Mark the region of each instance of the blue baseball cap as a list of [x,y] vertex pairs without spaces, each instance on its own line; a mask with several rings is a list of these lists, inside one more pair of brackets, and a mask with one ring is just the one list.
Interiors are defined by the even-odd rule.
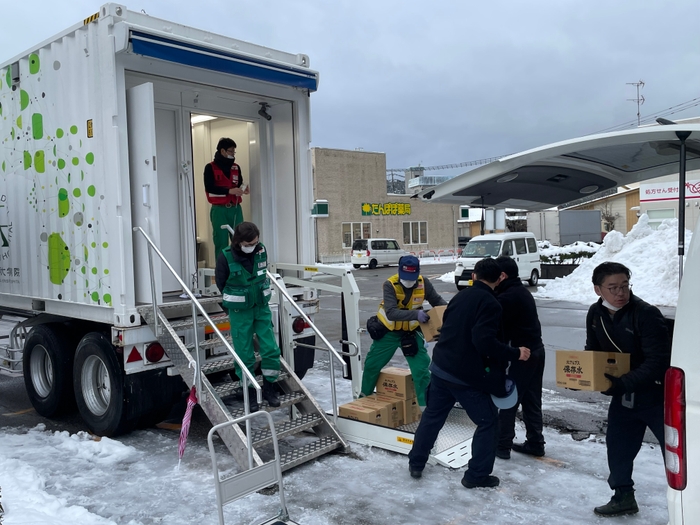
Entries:
[[399,263],[399,278],[405,280],[410,281],[414,281],[418,279],[420,271],[420,264],[418,258],[412,255],[408,255],[400,258]]
[[506,380],[506,395],[503,397],[498,397],[492,394],[491,397],[495,405],[500,409],[507,409],[511,408],[516,405],[518,398],[518,392],[515,383],[511,378],[507,377]]

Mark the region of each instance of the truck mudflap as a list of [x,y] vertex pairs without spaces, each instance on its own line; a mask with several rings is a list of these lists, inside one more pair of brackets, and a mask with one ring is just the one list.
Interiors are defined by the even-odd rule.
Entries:
[[124,376],[125,387],[124,392],[124,398],[126,414],[126,419],[133,422],[134,427],[144,427],[151,426],[166,419],[175,404],[182,398],[182,394],[188,389],[180,376],[168,376],[167,369],[162,368],[135,374]]

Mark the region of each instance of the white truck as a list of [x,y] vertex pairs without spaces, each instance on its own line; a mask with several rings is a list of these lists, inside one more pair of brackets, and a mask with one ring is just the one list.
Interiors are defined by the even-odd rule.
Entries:
[[[162,419],[185,388],[196,386],[198,401],[214,424],[230,421],[248,409],[248,402],[233,408],[223,402],[240,384],[227,378],[237,357],[224,333],[229,319],[221,310],[213,277],[214,260],[208,204],[203,187],[203,169],[212,158],[220,136],[236,140],[238,161],[251,191],[243,205],[244,216],[260,227],[270,263],[274,294],[275,325],[283,351],[282,408],[296,408],[283,432],[288,435],[312,428],[318,439],[282,461],[283,470],[346,444],[299,380],[315,350],[306,346],[305,364],[294,363],[302,342],[315,344],[310,320],[319,307],[316,289],[305,285],[304,278],[314,273],[313,191],[310,158],[310,94],[318,88],[319,74],[310,69],[307,55],[282,52],[148,16],[109,2],[93,15],[26,52],[0,64],[0,207],[0,316],[16,321],[8,342],[0,348],[0,373],[23,377],[30,400],[39,414],[48,417],[77,407],[87,429],[98,435],[116,435]],[[236,426],[221,436],[240,464],[261,463],[249,440]],[[254,446],[270,443],[269,435],[253,437]],[[298,279],[288,290],[284,279]],[[349,338],[360,338],[356,328]],[[248,383],[259,381],[248,373]]]
[[562,246],[575,243],[576,241],[601,243],[601,210],[546,210],[548,211],[527,212],[527,231],[533,232],[539,241],[548,241],[555,246]]

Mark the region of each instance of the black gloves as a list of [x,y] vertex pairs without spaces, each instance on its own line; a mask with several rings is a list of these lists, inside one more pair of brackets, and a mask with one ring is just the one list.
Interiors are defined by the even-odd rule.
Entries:
[[626,394],[627,390],[624,383],[620,377],[616,377],[606,373],[604,375],[611,383],[611,387],[605,391],[601,392],[603,395],[612,396],[621,395]]

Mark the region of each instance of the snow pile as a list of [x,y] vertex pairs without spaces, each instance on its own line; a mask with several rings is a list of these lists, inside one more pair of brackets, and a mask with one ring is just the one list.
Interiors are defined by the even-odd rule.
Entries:
[[596,253],[601,246],[595,243],[578,241],[572,244],[560,247],[551,245],[550,241],[538,241],[539,250],[542,261],[557,264],[580,264],[582,261]]
[[[677,219],[664,220],[656,231],[649,227],[647,214],[643,214],[637,223],[626,236],[615,230],[607,234],[601,247],[590,259],[584,260],[576,270],[567,277],[554,279],[532,294],[536,297],[585,303],[594,303],[597,299],[591,280],[593,269],[598,265],[607,261],[620,262],[631,270],[631,282],[634,294],[652,304],[663,306],[675,306],[678,299],[678,262],[677,249],[678,223]],[[692,233],[686,229],[685,239],[686,247],[689,243]]]

